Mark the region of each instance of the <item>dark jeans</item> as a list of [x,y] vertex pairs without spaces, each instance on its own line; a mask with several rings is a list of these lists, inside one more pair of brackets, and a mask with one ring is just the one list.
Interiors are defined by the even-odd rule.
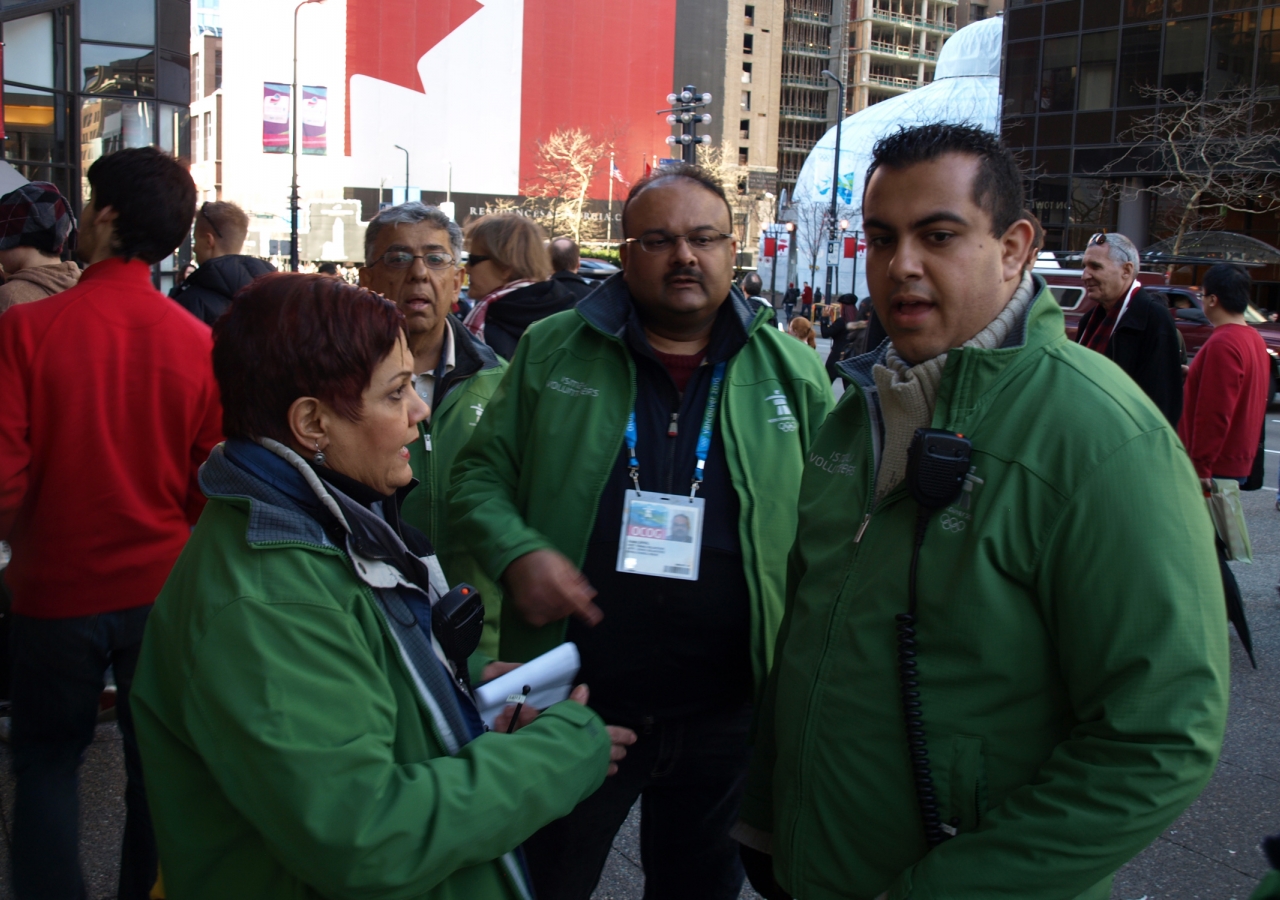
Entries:
[[127,781],[125,792],[126,815],[118,894],[121,900],[147,899],[156,879],[157,857],[134,730],[129,696],[150,605],[132,609],[69,619],[40,619],[15,615],[12,622],[12,738],[16,786],[12,859],[15,894],[21,900],[81,900],[86,896],[77,853],[79,814],[77,772],[86,748],[93,739],[100,696],[108,666],[113,668],[116,680],[118,725],[122,734]]
[[729,713],[664,723],[641,729],[614,776],[566,817],[543,828],[523,845],[538,900],[588,900],[598,882],[613,840],[637,798],[641,798],[641,859],[645,875],[644,900],[736,900],[745,880],[736,843],[728,834],[737,819],[749,757],[747,738],[752,712],[748,705]]

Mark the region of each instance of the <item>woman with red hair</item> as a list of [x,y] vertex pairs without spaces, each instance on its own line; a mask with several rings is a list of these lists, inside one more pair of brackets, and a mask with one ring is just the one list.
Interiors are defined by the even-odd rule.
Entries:
[[632,733],[606,727],[585,705],[586,689],[535,716],[527,710],[516,734],[488,732],[478,715],[467,678],[467,659],[479,637],[479,617],[452,595],[427,540],[399,519],[399,501],[412,479],[407,448],[430,410],[411,385],[413,368],[401,315],[394,304],[368,291],[325,276],[272,274],[243,288],[214,329],[213,365],[223,400],[225,443],[216,447],[199,475],[208,504],[155,604],[134,682],[134,710],[166,888],[184,898],[328,897],[528,898],[529,892],[517,845],[597,789]]

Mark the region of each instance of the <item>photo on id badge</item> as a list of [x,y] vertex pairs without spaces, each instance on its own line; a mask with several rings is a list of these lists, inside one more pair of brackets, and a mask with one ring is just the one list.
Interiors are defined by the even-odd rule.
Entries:
[[705,502],[700,498],[661,495],[656,493],[628,491],[624,509],[617,571],[689,580],[697,580],[702,518]]

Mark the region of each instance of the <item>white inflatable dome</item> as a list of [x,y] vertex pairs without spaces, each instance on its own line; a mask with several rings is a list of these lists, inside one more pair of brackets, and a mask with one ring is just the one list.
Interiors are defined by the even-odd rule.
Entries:
[[[839,203],[855,207],[860,203],[863,175],[870,161],[874,142],[902,126],[944,122],[967,123],[995,132],[999,131],[999,87],[1003,18],[998,16],[968,25],[958,31],[942,46],[932,84],[878,103],[845,119],[841,124],[841,154]],[[816,144],[799,173],[792,200],[797,203],[830,202],[835,134],[834,126]],[[860,226],[860,216],[852,215],[850,229]]]
[[[838,200],[840,217],[848,219],[848,237],[862,230],[860,206],[865,173],[876,141],[901,127],[941,122],[966,123],[998,133],[1000,125],[1000,77],[1003,17],[998,16],[965,26],[943,44],[932,84],[883,101],[849,117],[841,123],[841,159]],[[832,128],[817,142],[800,171],[791,203],[830,205],[836,128]],[[862,262],[866,246],[859,242],[855,256],[840,259],[837,294],[851,290],[860,298],[868,295]],[[797,234],[798,244],[827,239],[825,230],[819,235]],[[795,280],[809,282],[807,263],[799,263]],[[825,278],[825,253],[814,279],[821,285]],[[799,215],[801,232],[806,230],[813,218]]]

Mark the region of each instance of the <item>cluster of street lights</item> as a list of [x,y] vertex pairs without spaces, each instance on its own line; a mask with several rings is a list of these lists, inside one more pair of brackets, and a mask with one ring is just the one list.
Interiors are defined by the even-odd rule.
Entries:
[[707,125],[713,120],[711,114],[697,111],[710,103],[712,99],[711,93],[700,93],[694,85],[686,85],[679,94],[673,92],[667,96],[667,102],[671,105],[670,109],[657,111],[669,113],[666,118],[667,123],[672,126],[681,125],[681,135],[669,135],[666,139],[666,143],[671,146],[681,145],[681,158],[685,163],[696,164],[696,150],[699,145],[711,143],[711,135],[697,135],[697,125]]

